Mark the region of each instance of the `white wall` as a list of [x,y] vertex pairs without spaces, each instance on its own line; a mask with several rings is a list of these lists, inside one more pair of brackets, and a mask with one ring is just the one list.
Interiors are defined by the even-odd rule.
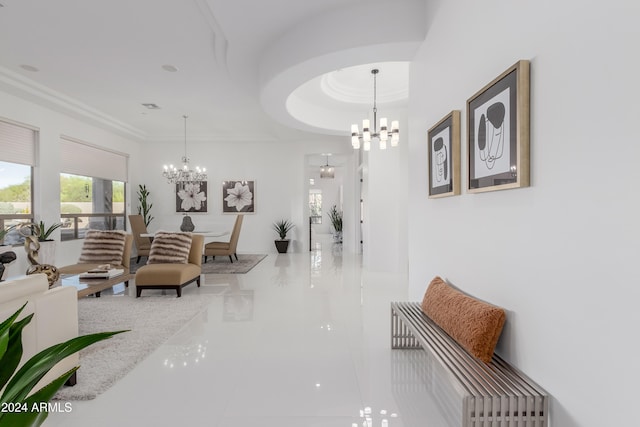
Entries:
[[[640,290],[636,270],[640,238],[638,193],[640,146],[636,127],[640,113],[638,73],[639,3],[620,0],[605,2],[528,2],[459,0],[430,2],[429,18],[433,23],[411,70],[410,140],[409,260],[410,295],[420,299],[432,277],[439,274],[469,293],[506,308],[509,317],[497,351],[541,384],[553,398],[551,408],[553,427],[633,425],[637,381],[640,377],[637,359]],[[427,199],[426,131],[453,108],[462,110],[463,147],[462,178],[466,180],[466,100],[520,58],[531,60],[531,187],[433,200]]]
[[[0,90],[0,117],[39,128],[39,140],[36,167],[34,173],[34,212],[37,221],[42,220],[49,224],[60,221],[60,190],[59,186],[60,160],[59,140],[62,134],[96,145],[104,147],[130,155],[130,165],[139,161],[140,143],[98,127],[88,124],[67,114],[61,113],[7,93]],[[81,241],[60,242],[59,229],[54,235],[59,244],[56,253],[57,265],[67,265],[76,262],[81,248]],[[18,257],[17,261],[8,266],[8,276],[24,274],[29,265],[23,247],[15,247],[14,251]],[[126,197],[127,209],[130,212],[131,192]],[[134,178],[136,173],[130,168],[130,179]]]

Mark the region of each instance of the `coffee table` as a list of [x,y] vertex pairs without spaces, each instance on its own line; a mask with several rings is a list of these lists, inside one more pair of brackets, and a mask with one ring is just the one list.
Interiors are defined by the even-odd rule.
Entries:
[[102,291],[124,282],[126,287],[128,287],[128,282],[136,276],[134,274],[126,273],[110,278],[106,279],[101,278],[83,279],[77,274],[62,275],[61,280],[61,286],[71,286],[76,288],[78,293],[78,299],[89,295],[95,294],[96,297],[100,297]]

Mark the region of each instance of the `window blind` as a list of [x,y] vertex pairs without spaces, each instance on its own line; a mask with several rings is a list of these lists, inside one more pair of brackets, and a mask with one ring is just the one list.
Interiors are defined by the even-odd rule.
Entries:
[[61,167],[61,172],[77,175],[100,178],[109,180],[127,182],[128,180],[128,155],[105,149],[80,141],[62,135],[60,143]]
[[35,166],[35,158],[37,134],[37,129],[29,127],[25,125],[21,125],[2,120],[0,120],[0,160],[7,162],[16,163],[33,166]]

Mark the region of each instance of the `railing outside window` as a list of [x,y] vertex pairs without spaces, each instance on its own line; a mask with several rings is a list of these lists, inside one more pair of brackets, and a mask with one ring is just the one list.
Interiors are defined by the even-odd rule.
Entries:
[[63,224],[61,228],[61,240],[66,241],[64,240],[80,239],[85,237],[87,231],[92,229],[99,230],[126,230],[125,213],[119,213],[108,214],[100,213],[93,214],[89,213],[81,213],[79,214],[61,214],[61,223]]

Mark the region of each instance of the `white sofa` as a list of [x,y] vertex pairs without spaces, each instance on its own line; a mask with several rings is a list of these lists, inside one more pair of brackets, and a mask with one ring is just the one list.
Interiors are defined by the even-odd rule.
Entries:
[[[46,274],[36,274],[0,282],[0,321],[4,321],[22,306],[25,302],[29,302],[18,319],[34,314],[32,320],[22,331],[23,355],[21,365],[34,355],[46,348],[78,336],[78,315],[77,292],[74,287],[57,287],[49,290]],[[79,365],[79,354],[75,353],[60,362],[35,386],[34,391],[40,388],[74,367]],[[69,384],[75,384],[75,376],[70,379]]]

